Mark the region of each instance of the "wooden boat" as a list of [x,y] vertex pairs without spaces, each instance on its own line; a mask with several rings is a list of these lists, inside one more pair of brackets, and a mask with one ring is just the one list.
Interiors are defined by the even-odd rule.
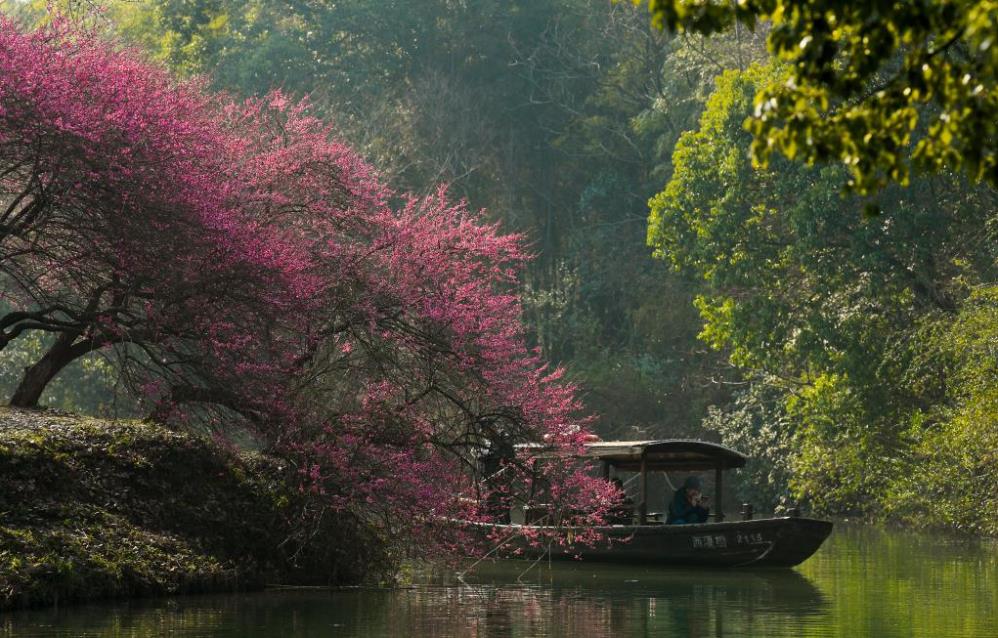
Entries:
[[[525,532],[557,531],[569,539],[576,530],[526,523],[495,524],[484,526],[528,554],[550,553],[551,558],[580,558],[584,560],[650,565],[676,565],[718,567],[765,566],[791,567],[802,562],[815,553],[831,532],[832,522],[798,516],[794,511],[788,516],[755,519],[750,507],[743,507],[742,520],[728,521],[723,511],[711,513],[712,522],[697,524],[668,525],[656,520],[656,515],[648,512],[648,475],[653,472],[714,472],[714,503],[719,510],[723,503],[723,472],[745,466],[746,455],[722,445],[697,440],[594,441],[586,445],[585,457],[601,463],[605,479],[619,472],[636,472],[639,483],[633,522],[626,524],[601,526],[596,529],[605,540],[593,546],[576,543],[538,547],[525,539],[536,535]],[[534,455],[544,459],[543,450]]]

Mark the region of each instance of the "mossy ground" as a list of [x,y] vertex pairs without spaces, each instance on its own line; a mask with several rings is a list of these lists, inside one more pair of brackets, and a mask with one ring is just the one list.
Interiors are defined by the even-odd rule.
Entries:
[[268,582],[337,584],[356,581],[373,554],[357,550],[364,545],[335,517],[327,516],[308,547],[288,541],[300,528],[303,497],[297,489],[294,473],[274,458],[230,452],[203,438],[140,421],[112,421],[49,413],[0,408],[0,609],[116,597],[257,588]]

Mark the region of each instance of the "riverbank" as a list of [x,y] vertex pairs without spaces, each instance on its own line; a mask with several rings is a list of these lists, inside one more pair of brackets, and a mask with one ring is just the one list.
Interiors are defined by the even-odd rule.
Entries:
[[[252,590],[274,582],[298,584],[341,584],[359,581],[371,560],[338,516],[314,517],[310,532],[303,535],[305,498],[297,489],[295,472],[280,461],[257,454],[243,454],[224,449],[207,439],[142,421],[114,421],[51,413],[0,408],[0,609],[27,607],[114,598],[183,593]],[[298,538],[314,539],[303,545]]]

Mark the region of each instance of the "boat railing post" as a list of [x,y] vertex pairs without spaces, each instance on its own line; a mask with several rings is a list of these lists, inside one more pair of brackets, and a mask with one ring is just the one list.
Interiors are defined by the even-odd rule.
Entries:
[[643,450],[641,454],[640,471],[640,497],[641,501],[639,509],[639,524],[644,526],[647,522],[647,496],[648,490],[647,469],[645,453]]
[[716,511],[715,520],[718,522],[722,522],[725,517],[722,506],[723,486],[723,468],[719,465],[715,470],[715,495]]

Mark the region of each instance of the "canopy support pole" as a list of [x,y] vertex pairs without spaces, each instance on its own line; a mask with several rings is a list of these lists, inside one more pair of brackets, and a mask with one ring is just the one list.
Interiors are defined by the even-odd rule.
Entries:
[[722,480],[723,474],[723,470],[720,466],[715,469],[715,495],[714,497],[716,510],[715,519],[716,522],[720,522],[724,520],[725,516],[722,507],[723,485]]
[[647,513],[648,509],[647,504],[648,486],[647,469],[646,456],[644,451],[642,451],[640,465],[640,492],[641,504],[639,510],[639,524],[644,526],[647,522]]

